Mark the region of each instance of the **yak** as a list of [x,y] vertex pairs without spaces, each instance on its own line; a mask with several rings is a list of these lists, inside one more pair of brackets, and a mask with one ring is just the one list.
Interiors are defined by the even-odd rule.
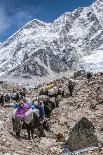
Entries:
[[41,122],[41,120],[37,114],[33,113],[33,118],[29,124],[28,124],[23,120],[21,120],[17,118],[13,119],[15,118],[12,118],[13,130],[15,133],[16,131],[16,138],[19,139],[20,139],[20,133],[22,129],[26,129],[28,134],[28,139],[31,139],[31,136],[33,139],[34,129],[37,129],[39,132],[40,133],[39,136],[45,136],[44,129],[47,131],[49,131],[49,126],[47,120],[48,119],[43,119],[45,120]]

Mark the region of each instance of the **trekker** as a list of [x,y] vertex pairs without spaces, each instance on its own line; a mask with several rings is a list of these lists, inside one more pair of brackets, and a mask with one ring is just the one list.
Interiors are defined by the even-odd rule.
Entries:
[[34,101],[32,101],[32,104],[31,108],[34,109],[38,109],[39,111],[39,117],[41,120],[45,119],[45,114],[44,105],[42,101],[38,101],[37,105],[36,103],[35,105]]
[[15,96],[15,101],[18,101],[20,98],[18,91]]
[[25,117],[25,113],[31,108],[31,104],[27,103],[24,103],[22,100],[21,102],[20,100],[19,105],[17,108],[16,113],[16,117],[19,118],[23,119]]
[[45,118],[45,114],[44,105],[42,101],[38,101],[38,102],[36,105],[33,101],[32,103],[33,103],[31,107],[33,108],[31,109],[38,109],[39,111],[39,115],[40,122],[38,121],[37,123],[36,121],[36,125],[37,129],[41,132],[40,133],[41,136],[45,136],[45,135],[43,127],[43,123],[44,124],[46,125],[47,123],[45,122],[47,122]]
[[73,96],[74,85],[74,81],[73,80],[69,80],[68,84],[68,88],[69,90],[70,96]]
[[20,101],[16,111],[16,118],[23,119],[25,115],[26,110],[25,112],[24,102]]
[[42,101],[39,101],[37,107],[39,110],[39,116],[41,120],[45,119],[45,114],[44,105]]
[[3,108],[5,101],[4,95],[2,93],[0,96],[0,103]]
[[88,74],[86,75],[88,80],[88,83],[92,77],[92,73],[90,71],[86,73]]
[[10,94],[6,94],[5,97],[5,102],[10,102]]

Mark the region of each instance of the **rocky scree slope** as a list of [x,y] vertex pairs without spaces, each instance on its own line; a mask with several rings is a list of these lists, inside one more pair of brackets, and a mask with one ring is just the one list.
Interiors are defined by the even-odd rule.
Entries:
[[22,77],[43,76],[50,75],[70,70],[84,68],[86,63],[84,59],[83,59],[81,64],[81,58],[90,55],[95,52],[103,46],[103,19],[102,21],[103,13],[103,2],[99,0],[96,0],[90,7],[80,8],[77,9],[72,12],[68,12],[64,14],[57,19],[52,23],[45,23],[35,19],[31,21],[24,26],[13,35],[4,42],[0,47],[0,71],[1,71],[0,75],[5,74],[9,74],[16,77]]
[[86,78],[84,77],[80,77],[75,80],[76,83],[73,97],[64,98],[60,101],[59,108],[60,109],[54,109],[50,119],[51,125],[51,131],[57,135],[58,133],[62,133],[65,138],[65,141],[68,141],[69,135],[75,125],[76,124],[84,117],[88,119],[88,120],[92,122],[95,128],[97,137],[99,142],[100,142],[102,147],[101,150],[97,149],[98,150],[91,151],[89,150],[80,154],[94,154],[99,155],[103,153],[103,107],[102,109],[103,105],[103,75],[97,74],[93,76],[92,80],[88,83]]
[[[103,75],[98,74],[93,76],[92,80],[88,83],[86,78],[84,77],[80,77],[76,78],[75,82],[76,82],[74,93],[74,97],[72,97],[62,98],[59,104],[59,107],[53,110],[53,111],[50,118],[50,132],[46,133],[46,137],[38,138],[34,138],[34,142],[32,139],[31,141],[26,139],[27,135],[24,130],[21,133],[21,141],[19,141],[14,137],[12,133],[11,118],[11,109],[9,108],[1,108],[0,113],[0,133],[1,137],[0,142],[0,153],[3,154],[7,153],[7,152],[12,154],[15,153],[22,155],[26,154],[26,155],[30,154],[31,155],[35,154],[36,155],[66,155],[70,154],[65,142],[67,142],[69,133],[75,125],[81,118],[85,117],[92,122],[94,126],[96,129],[96,133],[99,141],[103,144],[103,107],[103,95],[102,97],[103,91]],[[103,153],[103,149],[102,147],[100,151],[98,148],[92,151],[90,150],[85,151],[87,152],[83,152],[80,154],[87,155],[100,155]],[[62,135],[62,140],[59,141],[57,134],[58,135]],[[65,89],[68,95],[68,88],[67,90],[65,83]]]

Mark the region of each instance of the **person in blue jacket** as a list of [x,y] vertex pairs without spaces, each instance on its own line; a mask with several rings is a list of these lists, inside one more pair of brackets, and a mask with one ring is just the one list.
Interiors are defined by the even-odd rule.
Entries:
[[42,101],[39,101],[37,107],[39,110],[39,116],[42,120],[45,119],[45,114],[44,105]]
[[41,120],[45,119],[45,114],[44,105],[42,101],[38,101],[38,104],[33,103],[31,107],[33,109],[38,109],[39,111],[39,117]]
[[12,106],[13,109],[17,109],[19,105],[18,102],[14,101],[14,104]]

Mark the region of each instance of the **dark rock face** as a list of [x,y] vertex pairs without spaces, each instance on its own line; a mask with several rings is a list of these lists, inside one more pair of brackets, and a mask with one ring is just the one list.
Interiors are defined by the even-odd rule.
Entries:
[[29,61],[25,63],[20,66],[17,67],[9,72],[7,73],[11,74],[14,74],[16,77],[22,75],[22,77],[27,76],[27,77],[34,76],[43,76],[48,74],[47,70],[42,66],[40,65],[39,64],[37,61],[31,61],[33,62]]
[[75,151],[81,149],[92,146],[97,146],[98,144],[98,140],[95,134],[95,127],[94,127],[92,122],[90,122],[87,118],[83,117],[74,127],[70,133],[69,132],[68,146],[71,151]]

